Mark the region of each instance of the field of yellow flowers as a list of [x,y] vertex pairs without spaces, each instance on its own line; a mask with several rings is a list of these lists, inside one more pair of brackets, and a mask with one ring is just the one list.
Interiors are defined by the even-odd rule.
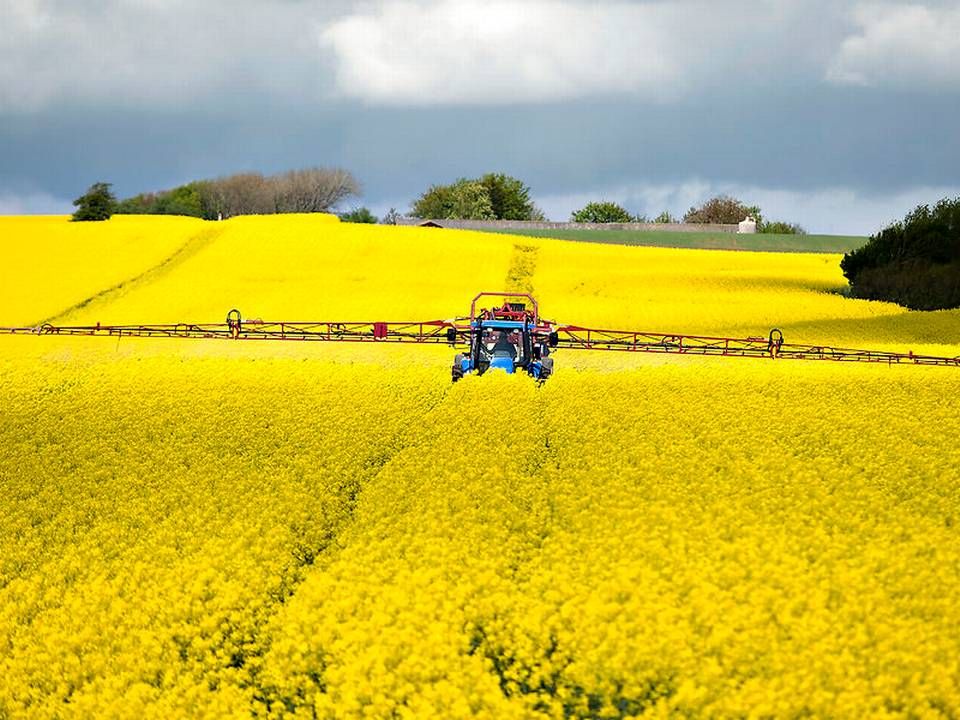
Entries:
[[[0,335],[0,717],[466,717],[517,718],[729,717],[950,718],[960,716],[960,417],[960,374],[953,369],[558,352],[555,376],[540,388],[526,377],[490,375],[449,384],[449,348]],[[106,223],[70,224],[63,218],[0,218],[0,324],[218,321],[234,306],[248,317],[299,320],[420,320],[462,315],[477,290],[534,291],[546,316],[582,325],[756,336],[777,325],[789,340],[960,355],[960,312],[908,313],[895,306],[846,299],[836,256],[619,247],[428,229],[346,225],[324,216],[276,216],[207,223],[193,219],[116,217]]]

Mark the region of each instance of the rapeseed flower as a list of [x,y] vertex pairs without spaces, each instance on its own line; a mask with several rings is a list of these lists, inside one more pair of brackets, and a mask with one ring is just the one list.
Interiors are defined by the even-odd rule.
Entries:
[[[960,416],[948,399],[960,394],[960,376],[951,369],[579,353],[558,354],[556,375],[540,388],[527,377],[488,375],[449,385],[447,348],[0,336],[0,717],[640,717],[950,717],[960,714],[960,542]],[[70,279],[18,271],[78,238],[64,220],[2,219],[4,241],[35,233],[34,255],[19,250],[3,276],[8,323],[58,316],[69,322],[217,321],[233,305],[264,319],[426,319],[463,313],[472,293],[509,283],[532,287],[546,315],[582,324],[754,335],[777,323],[791,339],[957,352],[958,313],[904,313],[894,306],[843,299],[836,257],[605,247],[511,237],[417,229],[346,226],[326,217],[279,217],[210,222],[123,217],[89,241],[127,247],[113,263],[67,248],[80,270]]]

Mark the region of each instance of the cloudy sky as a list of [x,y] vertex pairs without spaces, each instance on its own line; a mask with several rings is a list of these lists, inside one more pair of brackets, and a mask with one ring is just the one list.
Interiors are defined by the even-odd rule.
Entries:
[[110,180],[121,197],[242,170],[274,171],[313,165],[338,165],[353,171],[365,187],[362,202],[381,214],[392,205],[404,211],[425,186],[492,170],[524,178],[548,216],[560,220],[589,199],[615,199],[637,213],[682,212],[719,191],[729,193],[815,232],[870,233],[915,205],[960,192],[960,2],[852,2],[821,0],[608,1],[562,0],[410,0],[359,2],[313,0],[0,0],[0,213],[64,211],[92,181]]

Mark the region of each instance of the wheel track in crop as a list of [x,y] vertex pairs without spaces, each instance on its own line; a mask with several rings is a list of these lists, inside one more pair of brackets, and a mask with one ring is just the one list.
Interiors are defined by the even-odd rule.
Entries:
[[[345,553],[349,556],[369,537],[379,536],[369,531],[378,523],[378,496],[385,494],[391,495],[398,501],[391,511],[393,517],[418,512],[417,479],[410,485],[402,478],[415,478],[419,475],[401,471],[405,465],[417,465],[416,456],[434,451],[459,430],[450,430],[460,413],[469,383],[448,387],[421,417],[421,425],[435,429],[427,435],[414,436],[388,458],[378,472],[363,483],[362,491],[373,489],[373,497],[360,501],[357,513],[341,526],[335,539],[314,572],[321,572]],[[555,473],[540,471],[560,466],[550,441],[551,429],[547,420],[553,405],[548,397],[539,396],[543,388],[537,388],[535,397],[527,398],[533,405],[532,427],[527,434],[533,441],[525,445],[516,467],[522,477],[524,487],[533,490],[527,513],[541,520],[532,522],[531,526],[519,531],[531,534],[527,544],[510,552],[510,569],[505,572],[515,583],[530,570],[551,530],[547,523],[551,511],[544,503],[550,496],[549,488],[555,479]],[[276,686],[258,679],[254,682],[255,696],[254,714],[258,714],[265,706],[268,713],[284,708],[292,714],[308,705],[307,698],[290,687]],[[476,643],[467,654],[484,654],[492,663],[492,674],[498,675],[496,661],[508,662],[507,650],[485,637],[482,622],[477,628]],[[307,675],[311,683],[327,692],[325,669],[322,665]],[[507,493],[512,501],[522,503],[528,491],[515,488]],[[320,657],[328,657],[328,648],[313,645],[309,651]],[[266,655],[274,638],[268,630],[264,638]],[[505,688],[507,680],[500,676],[501,688]],[[474,387],[468,398],[480,388]]]
[[171,254],[155,265],[134,276],[102,290],[67,308],[54,315],[41,320],[34,324],[57,323],[79,311],[93,306],[105,304],[127,292],[150,283],[172,271],[210,245],[224,232],[225,228],[219,226],[206,229],[192,236]]
[[539,246],[522,243],[514,243],[504,284],[507,291],[533,293],[534,289],[532,281],[536,268]]
[[[271,605],[268,613],[260,627],[262,633],[260,642],[240,662],[244,663],[253,656],[261,659],[269,653],[272,643],[271,629],[276,616],[294,597],[300,586],[315,572],[324,572],[324,568],[334,561],[349,546],[344,537],[355,522],[357,509],[364,491],[378,480],[391,463],[429,442],[431,437],[419,437],[405,429],[395,435],[392,441],[383,444],[394,449],[373,459],[377,471],[363,479],[347,483],[341,488],[348,510],[347,515],[325,537],[322,545],[308,548],[300,543],[294,548],[292,560],[282,572],[284,579],[279,589],[271,593]],[[278,689],[265,684],[259,670],[250,673],[248,687],[252,692],[251,714],[256,715],[265,708],[270,712],[288,703],[289,699],[283,698]],[[449,395],[451,385],[446,385],[438,396],[423,409],[419,416],[421,422],[434,413],[442,412]],[[410,427],[416,426],[418,422],[411,422]]]

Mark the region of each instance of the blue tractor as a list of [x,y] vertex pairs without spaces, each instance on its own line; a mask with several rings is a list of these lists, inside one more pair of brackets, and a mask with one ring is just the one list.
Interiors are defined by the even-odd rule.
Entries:
[[[527,293],[481,293],[473,299],[469,329],[465,332],[451,333],[451,339],[469,340],[469,352],[456,354],[452,370],[452,379],[454,383],[468,373],[484,374],[490,370],[510,374],[523,371],[543,383],[553,373],[553,358],[549,357],[550,347],[556,345],[556,334],[549,325],[540,325],[536,301]],[[477,310],[478,301],[485,296],[494,296],[505,299],[502,305],[491,309],[483,308]],[[526,302],[517,302],[518,297],[530,301],[533,309],[528,309]]]

